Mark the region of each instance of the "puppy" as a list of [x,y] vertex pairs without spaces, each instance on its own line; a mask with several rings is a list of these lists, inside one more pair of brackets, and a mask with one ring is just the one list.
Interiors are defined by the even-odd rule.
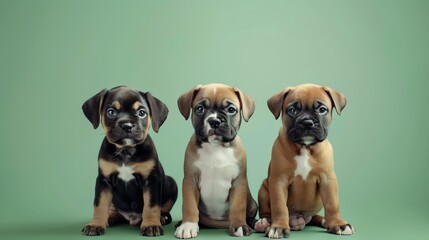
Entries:
[[[265,232],[269,238],[276,238],[289,237],[290,230],[301,230],[306,225],[313,225],[327,228],[328,232],[339,234],[350,235],[355,232],[354,228],[340,217],[339,207],[337,178],[334,171],[332,146],[326,138],[328,128],[331,122],[333,107],[339,115],[346,104],[346,96],[328,87],[324,87],[308,84],[288,88],[270,98],[267,105],[277,120],[281,113],[283,126],[272,148],[272,155],[268,172],[268,178],[264,180],[258,195],[260,220],[255,223],[255,230],[259,232]],[[317,214],[323,206],[325,210],[325,219]]]
[[128,222],[132,225],[140,225],[141,235],[150,236],[156,236],[163,235],[163,225],[171,222],[170,212],[177,198],[177,184],[171,177],[165,175],[153,142],[148,133],[151,124],[154,131],[157,132],[167,117],[168,109],[163,103],[148,92],[144,93],[125,87],[117,87],[109,90],[103,90],[86,101],[82,107],[85,115],[93,125],[94,129],[98,127],[101,118],[102,126],[106,135],[102,143],[98,159],[98,176],[96,180],[93,220],[82,229],[82,233],[87,236],[102,235],[108,226],[123,222]]
[[200,225],[212,228],[227,228],[230,235],[235,236],[248,236],[252,233],[249,225],[253,225],[258,206],[250,193],[246,176],[246,155],[240,139],[237,135],[242,118],[247,122],[255,110],[254,101],[248,96],[238,89],[221,84],[210,84],[203,86],[199,85],[179,97],[178,104],[181,114],[188,120],[192,108],[192,123],[195,131],[188,144],[185,155],[183,187],[183,219],[179,223],[175,233],[176,238],[193,238],[197,236]]

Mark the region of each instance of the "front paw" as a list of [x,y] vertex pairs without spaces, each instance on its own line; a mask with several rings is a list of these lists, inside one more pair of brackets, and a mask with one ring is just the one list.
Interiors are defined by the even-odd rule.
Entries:
[[266,231],[266,237],[273,238],[288,238],[290,235],[290,229],[288,228],[270,227],[268,227]]
[[229,235],[234,236],[240,237],[245,236],[250,236],[251,234],[251,228],[249,226],[245,225],[240,225],[242,226],[230,226],[228,231]]
[[340,225],[328,226],[327,229],[328,232],[339,235],[351,235],[355,233],[355,230],[353,226],[349,224],[343,224],[345,225]]
[[265,233],[267,228],[270,226],[270,223],[267,218],[262,218],[258,220],[255,223],[254,228],[256,232],[261,233]]
[[186,239],[193,238],[197,237],[199,229],[198,223],[186,222],[184,223],[183,223],[179,226],[176,229],[175,234],[176,238],[182,239]]
[[93,225],[87,224],[81,231],[81,233],[86,236],[100,236],[104,234],[106,228],[102,226]]
[[164,231],[162,226],[141,226],[140,231],[142,236],[160,236],[164,234]]

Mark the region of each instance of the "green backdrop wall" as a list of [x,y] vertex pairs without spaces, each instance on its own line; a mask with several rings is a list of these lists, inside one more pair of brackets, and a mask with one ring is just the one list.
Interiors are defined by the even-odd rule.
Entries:
[[[329,137],[334,147],[342,216],[356,226],[357,232],[352,239],[427,239],[429,190],[427,176],[428,110],[426,102],[429,72],[429,1],[174,1],[0,1],[0,6],[0,138],[0,235],[13,239],[29,238],[34,239],[84,239],[79,229],[91,219],[94,183],[97,172],[97,154],[104,132],[100,129],[94,130],[81,111],[82,102],[104,88],[126,85],[150,92],[166,103],[170,110],[169,117],[158,134],[151,132],[166,172],[181,183],[184,151],[192,131],[191,123],[184,120],[177,109],[176,98],[195,85],[216,82],[237,86],[254,98],[256,105],[255,113],[248,123],[243,123],[239,133],[247,149],[249,182],[254,198],[262,181],[266,177],[271,147],[281,125],[280,121],[276,121],[266,106],[267,99],[284,88],[303,83],[326,85],[342,92],[349,98],[342,116],[334,115]],[[118,226],[108,230],[103,239],[139,239],[138,229],[128,226]],[[301,232],[292,232],[291,239],[340,239],[317,228],[307,228]],[[201,239],[227,237],[225,230],[203,230],[199,233]],[[181,195],[173,210],[174,221],[181,219]],[[163,238],[173,239],[173,226],[169,225]],[[264,239],[262,234],[253,234],[251,239]]]

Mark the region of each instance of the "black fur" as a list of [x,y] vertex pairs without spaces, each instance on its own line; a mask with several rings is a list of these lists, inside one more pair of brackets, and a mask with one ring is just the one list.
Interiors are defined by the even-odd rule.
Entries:
[[[303,106],[300,102],[296,101],[291,103],[286,107],[286,111],[285,113],[289,119],[286,123],[287,125],[286,127],[288,136],[291,141],[300,144],[304,144],[305,137],[312,137],[313,139],[310,144],[315,144],[324,140],[325,140],[328,134],[328,129],[330,121],[330,114],[327,106],[320,102],[316,102],[313,106]],[[327,110],[324,112],[321,110]]]
[[[241,116],[239,110],[239,106],[236,106],[231,102],[226,105],[219,106],[205,99],[196,104],[193,110],[192,121],[195,129],[195,133],[198,139],[202,142],[208,142],[208,137],[212,135],[216,135],[220,138],[221,142],[230,142],[234,140],[238,132],[241,122]],[[211,127],[210,131],[207,133],[206,128],[205,130],[207,117],[213,114],[217,114],[216,118],[210,119],[207,121],[217,121],[218,126],[215,128]],[[228,108],[233,108],[237,111],[234,113],[228,112]],[[203,111],[200,113],[196,108],[203,107]]]
[[[102,143],[99,154],[99,160],[107,161],[120,167],[124,164],[129,166],[150,161],[154,163],[146,177],[137,172],[132,173],[134,178],[126,182],[119,177],[119,173],[115,171],[106,176],[100,166],[95,188],[94,207],[99,206],[101,193],[108,190],[113,194],[112,203],[116,210],[141,215],[144,207],[164,206],[169,200],[173,205],[178,197],[177,185],[173,178],[166,175],[160,162],[153,142],[148,133],[150,122],[156,132],[167,118],[168,109],[162,102],[148,93],[141,92],[124,87],[117,87],[109,90],[103,90],[86,101],[82,107],[85,115],[96,129],[102,121],[106,136]],[[163,231],[161,226],[152,226],[142,229],[142,234],[153,236],[162,235]],[[99,231],[97,227],[85,226],[84,235],[100,234],[104,233],[104,229]],[[161,212],[161,224],[167,224],[171,222],[171,215],[167,212]],[[150,203],[143,203],[143,192],[148,192],[150,196]],[[114,222],[125,222],[117,219]],[[122,216],[118,213],[115,218]],[[136,102],[139,109],[136,109]]]

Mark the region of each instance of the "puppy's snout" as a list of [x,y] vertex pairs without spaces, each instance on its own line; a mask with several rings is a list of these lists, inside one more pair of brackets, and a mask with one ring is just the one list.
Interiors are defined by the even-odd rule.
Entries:
[[120,126],[125,132],[130,133],[131,133],[132,128],[136,125],[129,122],[122,122],[124,123],[120,123]]
[[315,123],[314,122],[311,118],[307,117],[306,117],[302,119],[300,119],[302,120],[298,123],[302,126],[306,128],[310,128],[314,126]]
[[216,118],[210,118],[212,119],[208,119],[208,122],[211,128],[216,129],[218,128],[221,123],[221,120],[220,120]]

